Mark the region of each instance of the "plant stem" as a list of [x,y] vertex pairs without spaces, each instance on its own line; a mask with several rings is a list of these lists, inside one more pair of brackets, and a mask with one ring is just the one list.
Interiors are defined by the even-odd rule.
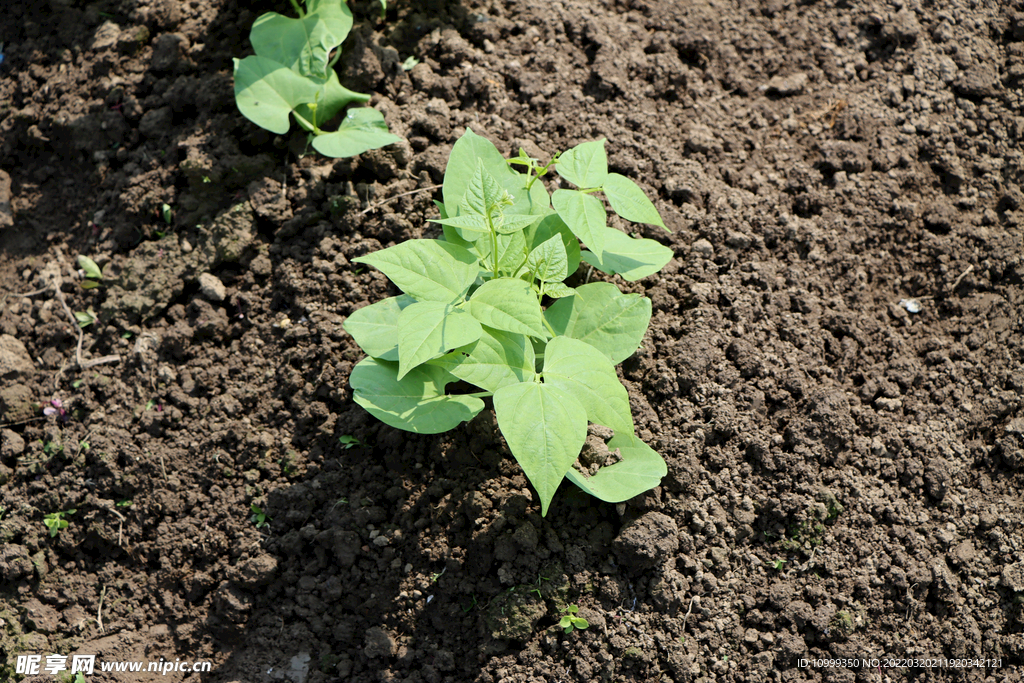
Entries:
[[291,0],[292,5],[299,17],[299,18],[303,18],[305,16],[305,12],[296,0]]
[[476,393],[466,394],[466,396],[474,397],[479,398],[484,398],[493,396],[493,392],[478,392]]
[[494,278],[499,278],[498,267],[498,255],[497,234],[493,224],[492,218],[490,213],[488,210],[487,217],[488,227],[489,227],[491,238],[493,261],[493,272]]

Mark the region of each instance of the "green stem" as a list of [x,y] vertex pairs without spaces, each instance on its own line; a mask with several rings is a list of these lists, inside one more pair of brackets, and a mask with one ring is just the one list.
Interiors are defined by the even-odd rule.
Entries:
[[498,255],[497,234],[495,230],[490,212],[487,212],[487,218],[488,226],[490,231],[493,257],[493,272],[494,278],[499,278],[498,267]]
[[296,0],[290,0],[293,6],[300,19],[306,16],[304,11]]
[[558,336],[556,332],[553,328],[548,321],[545,316],[542,315],[542,320],[545,326],[552,336],[553,338]]
[[474,397],[479,398],[484,398],[493,396],[493,392],[488,392],[484,391],[486,392],[481,392],[466,394],[466,396]]

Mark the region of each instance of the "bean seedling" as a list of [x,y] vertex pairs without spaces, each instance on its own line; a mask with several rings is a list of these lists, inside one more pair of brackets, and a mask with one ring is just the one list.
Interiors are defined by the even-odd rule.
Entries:
[[565,610],[559,622],[559,627],[563,628],[565,634],[570,634],[574,629],[583,630],[588,628],[589,624],[586,619],[577,616],[579,610],[576,605],[569,605]]
[[55,512],[44,515],[44,525],[49,529],[50,537],[56,537],[60,531],[68,527],[69,523],[64,517],[75,513],[77,509],[70,509],[66,511]]
[[311,135],[313,148],[328,157],[348,157],[400,141],[399,137],[390,133],[382,115],[372,108],[358,107],[349,110],[336,131],[323,131],[320,126],[332,119],[352,102],[365,103],[371,96],[351,91],[341,85],[334,67],[341,53],[338,49],[352,28],[354,18],[344,0],[306,0],[304,8],[297,0],[291,0],[299,18],[291,18],[272,12],[260,16],[253,24],[250,39],[256,54],[234,62],[234,87],[237,106],[244,116],[264,129],[283,135],[289,131],[291,116]]
[[[608,170],[604,140],[582,143],[542,167],[523,152],[507,162],[490,142],[468,130],[453,147],[445,174],[440,208],[441,239],[415,239],[351,260],[378,268],[405,293],[354,311],[343,325],[369,357],[358,363],[349,376],[355,401],[388,426],[429,435],[447,431],[476,416],[490,396],[499,427],[511,451],[538,492],[543,516],[564,477],[600,500],[619,503],[658,485],[668,470],[662,458],[636,436],[627,393],[614,368],[638,349],[651,317],[651,301],[639,295],[622,293],[613,283],[597,282],[571,287],[565,283],[582,262],[632,281],[657,272],[672,258],[672,251],[655,240],[634,238],[607,225],[607,212],[597,193],[603,193],[614,212],[627,220],[665,227],[655,207],[634,182]],[[610,428],[615,433],[606,446],[622,458],[590,475],[572,468],[587,438],[588,422]],[[553,167],[560,177],[580,189],[558,189],[550,196],[540,179]],[[445,387],[460,380],[480,388],[479,393],[449,393]],[[526,166],[525,175],[511,166]]]

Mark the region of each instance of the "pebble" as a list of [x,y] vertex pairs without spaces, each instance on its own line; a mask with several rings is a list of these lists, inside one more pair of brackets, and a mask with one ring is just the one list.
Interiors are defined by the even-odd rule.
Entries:
[[227,293],[226,288],[219,278],[209,273],[202,273],[198,279],[201,293],[207,300],[217,302],[223,301],[226,297]]

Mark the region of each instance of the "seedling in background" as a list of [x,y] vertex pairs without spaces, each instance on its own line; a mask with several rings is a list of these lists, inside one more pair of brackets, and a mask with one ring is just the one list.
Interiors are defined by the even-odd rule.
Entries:
[[348,110],[336,131],[324,131],[321,127],[336,116],[350,103],[366,103],[371,96],[349,90],[340,85],[334,66],[341,54],[339,48],[351,29],[353,22],[352,14],[344,0],[306,0],[304,8],[297,0],[291,2],[299,18],[295,19],[273,12],[262,15],[253,24],[250,39],[256,54],[234,62],[235,103],[244,116],[264,129],[282,135],[289,131],[291,116],[310,134],[312,147],[328,157],[348,157],[397,142],[402,139],[390,133],[382,115],[372,108],[359,107]]
[[161,207],[161,215],[165,223],[169,226],[172,224],[173,218],[173,214],[171,206],[164,202]]
[[563,628],[564,633],[568,634],[575,630],[585,630],[590,626],[586,619],[577,616],[579,609],[576,605],[569,605],[565,610],[560,620],[559,627]]
[[96,314],[92,307],[90,307],[85,311],[76,311],[74,315],[80,327],[84,328],[94,323],[97,318]]
[[409,56],[402,64],[402,69],[407,72],[412,70],[414,67],[420,63],[420,60],[414,56]]
[[57,536],[59,532],[68,527],[69,523],[65,518],[66,515],[73,515],[77,509],[70,509],[66,511],[56,512],[44,515],[44,525],[48,528],[51,538]]
[[[623,294],[613,283],[597,282],[572,288],[565,282],[584,263],[631,281],[656,273],[670,261],[674,252],[652,239],[635,239],[607,225],[607,212],[597,193],[602,193],[615,213],[628,220],[666,227],[653,204],[631,180],[608,171],[604,140],[579,144],[545,165],[525,154],[507,161],[490,142],[469,130],[452,148],[445,175],[440,215],[442,239],[415,239],[351,260],[378,268],[405,293],[354,311],[343,325],[369,357],[357,364],[350,376],[355,401],[389,426],[417,433],[444,433],[477,415],[491,396],[499,427],[511,451],[538,492],[543,516],[564,477],[599,499],[618,504],[658,485],[668,470],[663,459],[636,436],[627,390],[619,381],[614,367],[637,351],[651,318],[651,300],[636,294]],[[606,445],[622,459],[589,475],[572,468],[587,438],[588,422],[613,429],[614,436]],[[559,189],[550,196],[542,182],[535,182],[552,168],[579,190]],[[451,394],[445,387],[461,380],[482,390],[474,393]],[[525,166],[525,175],[510,166]]]
[[353,447],[360,446],[364,446],[366,445],[357,438],[350,435],[341,435],[338,440],[341,446],[347,450]]
[[80,270],[85,278],[79,285],[84,289],[92,289],[100,286],[104,277],[104,271],[90,258],[80,254],[77,259]]
[[267,515],[260,507],[254,504],[251,504],[250,509],[253,514],[251,515],[250,519],[255,525],[257,529],[269,526],[269,522],[273,519]]
[[786,562],[786,559],[775,559],[772,564],[776,571],[781,571]]

